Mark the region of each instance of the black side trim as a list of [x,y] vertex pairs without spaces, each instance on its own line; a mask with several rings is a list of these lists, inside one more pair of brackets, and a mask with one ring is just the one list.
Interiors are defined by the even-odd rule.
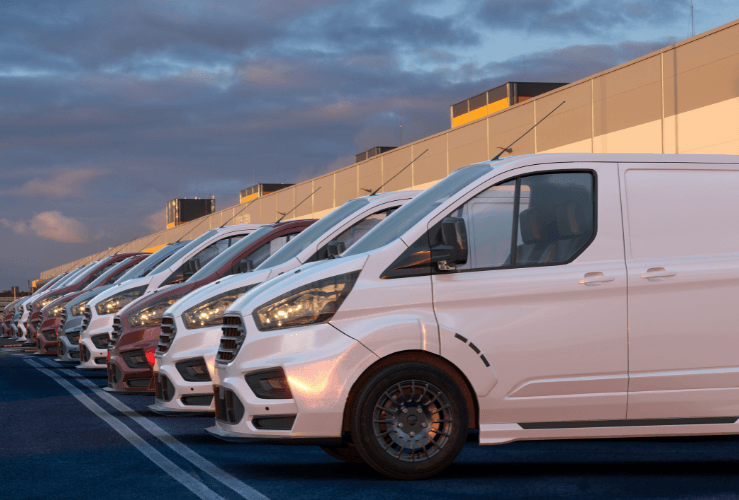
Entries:
[[460,340],[465,343],[467,343],[468,339],[456,333],[455,334],[455,338],[459,339]]
[[472,350],[475,351],[476,354],[480,354],[480,350],[474,343],[470,343],[469,345]]
[[547,422],[538,422],[518,423],[523,429],[553,429],[576,428],[618,427],[652,426],[675,425],[721,424],[735,424],[739,419],[739,417],[734,416],[732,417],[712,417],[690,418],[645,419],[623,420],[583,421]]
[[486,367],[490,367],[490,364],[484,355],[479,356],[484,363]]

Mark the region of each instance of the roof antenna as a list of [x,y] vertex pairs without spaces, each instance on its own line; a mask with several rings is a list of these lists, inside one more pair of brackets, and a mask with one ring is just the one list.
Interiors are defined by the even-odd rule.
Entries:
[[[406,169],[412,165],[419,158],[429,150],[427,149],[424,151],[414,159],[407,165],[387,181],[384,183],[368,196],[373,196],[377,194],[377,192],[390,182],[399,175]],[[367,189],[362,188],[363,190],[368,191]]]
[[277,222],[281,222],[287,214],[288,214],[294,210],[295,210],[320,189],[321,189],[321,186],[320,186],[315,190],[303,200],[299,203],[292,209],[289,211],[285,213],[279,212],[282,216],[281,218],[276,221]]
[[159,238],[160,235],[157,233],[155,237],[147,242],[144,246],[140,248],[137,252],[138,253],[142,252],[144,250],[149,247],[149,245]]
[[222,228],[232,220],[238,215],[240,214],[254,202],[258,199],[260,198],[258,197],[253,200],[252,200],[243,207],[239,212],[235,214],[229,219],[218,228]]
[[494,157],[489,161],[495,161],[499,159],[501,155],[505,152],[512,152],[512,146],[521,139],[525,136],[539,124],[543,121],[567,101],[563,101],[561,103],[540,120],[535,124],[521,136],[508,146],[505,148],[501,148],[501,151]]
[[194,230],[207,220],[208,220],[208,216],[207,215],[202,217],[203,220],[195,226],[189,231],[182,236],[177,240],[173,243],[177,243],[181,241],[184,237],[188,235]]

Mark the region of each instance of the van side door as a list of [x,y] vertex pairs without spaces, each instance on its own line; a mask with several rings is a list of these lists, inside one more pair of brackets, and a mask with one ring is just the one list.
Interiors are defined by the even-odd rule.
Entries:
[[619,167],[622,190],[628,279],[629,337],[629,372],[628,419],[696,418],[739,415],[739,306],[739,225],[737,193],[739,189],[739,165],[728,165],[621,163]]
[[[442,355],[458,366],[477,387],[481,425],[493,423],[546,423],[568,421],[621,420],[626,419],[627,375],[627,340],[626,281],[617,165],[613,163],[572,163],[521,168],[507,173],[445,216],[461,217],[465,223],[469,248],[467,263],[449,271],[435,271],[432,277],[434,309],[438,320]],[[490,388],[479,382],[484,377],[491,381]],[[431,221],[429,235],[440,219]]]

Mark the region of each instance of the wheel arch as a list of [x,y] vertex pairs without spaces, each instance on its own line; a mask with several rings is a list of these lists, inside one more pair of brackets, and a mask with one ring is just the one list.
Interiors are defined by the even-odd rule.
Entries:
[[426,351],[416,350],[408,350],[391,354],[376,361],[364,371],[356,381],[349,392],[344,409],[342,427],[342,432],[349,432],[352,411],[357,397],[361,389],[369,378],[379,370],[396,363],[409,361],[425,363],[440,369],[450,376],[463,393],[468,410],[470,429],[478,429],[479,407],[475,391],[464,373],[454,364],[438,355]]

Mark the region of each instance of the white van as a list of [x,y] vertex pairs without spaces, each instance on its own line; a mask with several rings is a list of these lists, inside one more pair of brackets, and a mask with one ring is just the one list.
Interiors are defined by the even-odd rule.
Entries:
[[128,279],[117,284],[93,298],[86,304],[80,339],[80,369],[106,369],[107,350],[115,314],[124,307],[143,297],[165,286],[185,281],[202,267],[237,240],[258,229],[262,225],[240,224],[210,230],[188,243],[143,277],[136,279]]
[[[252,272],[226,277],[191,293],[170,307],[163,316],[162,332],[155,356],[155,372],[157,388],[155,404],[148,408],[159,413],[193,413],[214,411],[213,395],[211,378],[221,335],[221,319],[224,309],[246,291],[274,277],[308,263],[318,262],[329,258],[329,245],[333,256],[350,248],[374,227],[378,225],[392,213],[418,195],[419,191],[397,191],[366,196],[350,200],[313,224],[265,260]],[[198,368],[199,377],[188,376],[188,372]],[[209,319],[204,325],[203,316]]]
[[739,184],[739,156],[620,154],[551,154],[508,158],[459,169],[403,207],[341,257],[298,272],[290,272],[242,296],[226,311],[215,375],[216,425],[208,431],[225,438],[322,439],[326,452],[349,461],[363,460],[385,475],[403,480],[429,477],[446,467],[462,448],[469,428],[479,428],[480,444],[502,444],[513,440],[738,433],[739,411],[739,310],[734,303],[739,287],[739,218],[735,217]]

